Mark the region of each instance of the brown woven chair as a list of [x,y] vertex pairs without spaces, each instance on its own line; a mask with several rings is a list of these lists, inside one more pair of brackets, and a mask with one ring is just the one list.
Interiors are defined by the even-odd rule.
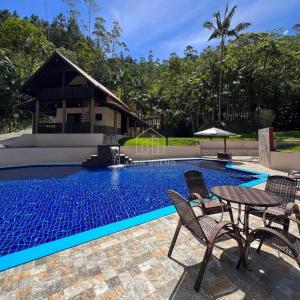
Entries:
[[[280,206],[267,208],[267,209],[256,207],[251,207],[250,214],[266,219],[270,219],[276,216],[280,215],[284,215],[286,207],[288,203],[294,203],[295,201],[296,193],[297,189],[297,185],[296,181],[288,177],[282,176],[269,176],[267,180],[265,191],[275,195],[282,199],[283,202]],[[283,225],[284,230],[288,231],[289,227],[290,220],[287,218],[279,218],[273,221],[282,225]]]
[[[242,261],[246,267],[246,256],[247,250],[250,245],[253,241],[257,239],[261,241],[260,246],[257,250],[259,253],[262,242],[265,242],[269,244],[283,252],[294,259],[298,264],[300,268],[300,213],[299,206],[293,203],[289,203],[286,207],[286,211],[284,215],[274,217],[270,219],[268,225],[262,228],[255,229],[251,231],[246,241],[239,261],[236,268],[239,268]],[[299,235],[298,237],[281,228],[273,227],[272,224],[274,222],[278,223],[278,219],[287,219],[295,222],[298,226]],[[295,214],[295,218],[290,215]]]
[[204,178],[201,172],[194,170],[189,170],[184,173],[185,179],[188,189],[189,195],[187,200],[195,200],[199,202],[199,206],[202,211],[203,215],[209,215],[221,213],[221,217],[220,221],[222,220],[224,211],[227,211],[227,207],[222,205],[222,204],[218,199],[212,200],[210,196],[205,183]]
[[288,177],[293,179],[296,180],[297,186],[297,188],[300,192],[300,171],[298,170],[292,170],[288,173]]
[[236,240],[238,245],[241,252],[243,247],[242,238],[237,227],[233,223],[224,221],[219,223],[212,218],[206,215],[201,216],[197,217],[194,212],[189,201],[175,191],[169,190],[168,195],[174,204],[176,209],[179,216],[178,224],[172,240],[170,248],[168,253],[168,257],[172,258],[171,257],[179,232],[182,226],[186,227],[192,234],[196,239],[207,246],[206,250],[195,284],[194,289],[198,292],[200,288],[201,282],[215,243],[217,239],[226,234],[230,236]]

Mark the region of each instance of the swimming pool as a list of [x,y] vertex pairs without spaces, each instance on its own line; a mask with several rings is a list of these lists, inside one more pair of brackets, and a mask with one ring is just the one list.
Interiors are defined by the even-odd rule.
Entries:
[[209,188],[219,185],[238,185],[248,183],[257,179],[255,175],[247,172],[227,168],[225,163],[215,161],[199,160],[184,160],[180,161],[167,161],[142,163],[122,168],[103,168],[85,169],[78,165],[34,166],[0,169],[0,270],[27,261],[52,253],[110,233],[142,223],[173,212],[174,209],[166,195],[167,189],[174,189],[182,194],[187,195],[183,174],[185,170],[195,169],[203,172],[206,183]]

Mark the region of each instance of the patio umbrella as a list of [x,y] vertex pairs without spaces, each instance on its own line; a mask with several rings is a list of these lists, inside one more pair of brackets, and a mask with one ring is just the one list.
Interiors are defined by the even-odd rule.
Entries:
[[208,129],[194,133],[194,135],[198,136],[215,137],[224,137],[224,153],[226,153],[226,138],[230,136],[236,135],[237,134],[227,131],[214,127]]

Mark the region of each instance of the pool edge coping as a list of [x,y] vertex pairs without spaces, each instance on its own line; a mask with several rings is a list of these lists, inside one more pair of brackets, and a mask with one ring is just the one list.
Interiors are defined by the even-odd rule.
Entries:
[[[78,246],[109,235],[115,233],[167,216],[176,212],[175,207],[172,205],[137,216],[91,229],[87,231],[82,232],[60,239],[56,240],[33,247],[19,251],[0,257],[0,272],[10,269],[53,254]],[[246,187],[252,187],[265,182],[267,179],[268,174],[267,173],[252,171],[234,166],[231,161],[227,161],[214,159],[198,158],[172,158],[168,159],[162,159],[135,161],[140,163],[176,160],[182,161],[185,160],[206,160],[226,162],[226,168],[249,173],[260,176],[258,178],[240,185]],[[0,169],[29,167],[32,166],[53,166],[54,164],[45,164],[41,165],[25,165],[0,168]],[[56,164],[57,167],[62,165],[69,166],[79,165],[77,164],[68,164]]]

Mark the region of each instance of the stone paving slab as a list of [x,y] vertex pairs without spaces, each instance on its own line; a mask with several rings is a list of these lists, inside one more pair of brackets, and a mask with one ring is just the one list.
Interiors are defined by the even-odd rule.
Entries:
[[[251,271],[243,269],[236,271],[235,266],[238,259],[238,250],[235,241],[229,239],[225,239],[217,243],[213,253],[213,257],[208,266],[200,292],[195,294],[193,287],[205,249],[187,230],[183,229],[180,233],[173,254],[174,258],[181,263],[167,257],[167,252],[178,221],[178,215],[174,214],[90,242],[8,270],[0,273],[0,299],[156,299],[282,299],[300,299],[300,274],[299,269],[294,261],[264,244],[259,254],[251,249]],[[277,171],[265,169],[258,165],[241,162],[241,167],[278,174]],[[251,221],[251,227],[262,226],[261,220],[253,217]],[[297,233],[297,227],[293,226],[291,230]]]

